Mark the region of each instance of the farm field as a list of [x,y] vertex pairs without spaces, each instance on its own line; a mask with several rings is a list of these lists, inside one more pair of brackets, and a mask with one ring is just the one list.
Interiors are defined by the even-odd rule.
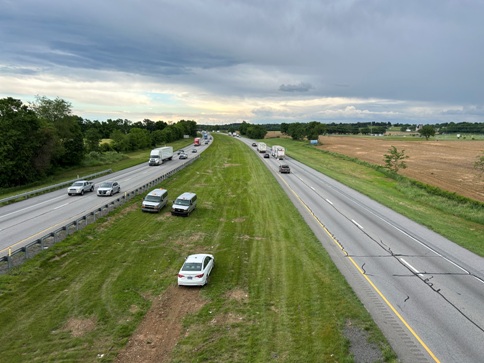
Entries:
[[408,169],[403,169],[398,172],[408,177],[475,200],[484,201],[484,177],[479,177],[478,173],[473,167],[476,157],[481,154],[484,149],[484,141],[468,140],[445,141],[425,140],[397,140],[393,138],[379,137],[320,136],[319,141],[322,145],[317,148],[342,154],[360,159],[375,164],[384,165],[383,157],[391,146],[395,146],[399,151],[404,150],[409,157],[406,161]]

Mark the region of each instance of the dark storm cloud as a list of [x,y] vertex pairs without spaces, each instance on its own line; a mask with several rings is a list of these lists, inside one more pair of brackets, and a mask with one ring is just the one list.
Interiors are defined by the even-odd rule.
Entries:
[[[187,87],[218,97],[262,99],[269,97],[282,97],[281,102],[303,96],[393,100],[443,105],[438,114],[452,114],[453,110],[473,110],[483,106],[482,89],[484,74],[481,69],[484,49],[483,27],[484,2],[476,0],[384,1],[372,0],[298,1],[280,0],[258,1],[186,0],[182,1],[134,0],[75,1],[53,0],[0,0],[0,75],[49,75],[53,77],[71,77],[92,70],[142,76],[148,80],[182,88]],[[0,90],[4,95],[9,90]]]

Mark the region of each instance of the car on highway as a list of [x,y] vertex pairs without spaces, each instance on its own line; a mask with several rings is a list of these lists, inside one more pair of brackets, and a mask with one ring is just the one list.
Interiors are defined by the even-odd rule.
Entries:
[[291,171],[289,165],[285,164],[281,164],[279,167],[279,172],[282,173],[290,173]]
[[101,183],[97,189],[97,195],[100,196],[111,196],[115,194],[120,192],[121,187],[119,183],[116,181],[106,181]]
[[193,254],[188,256],[185,260],[183,265],[179,271],[178,276],[178,286],[204,286],[208,283],[210,274],[214,266],[214,256],[210,254],[205,254]]
[[177,154],[180,155],[180,154],[184,154],[186,152],[182,149],[178,150]]
[[270,158],[270,154],[269,153],[265,153],[263,157],[266,158]]
[[252,143],[252,147],[256,147],[258,145],[255,143],[256,142]]
[[192,149],[192,153],[197,153],[197,149]]
[[179,159],[187,159],[188,157],[189,156],[185,153],[181,153],[183,154],[180,154]]

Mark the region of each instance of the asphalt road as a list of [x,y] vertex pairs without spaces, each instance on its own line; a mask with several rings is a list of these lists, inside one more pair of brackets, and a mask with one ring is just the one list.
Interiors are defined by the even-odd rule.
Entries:
[[[14,251],[84,215],[105,205],[110,199],[115,198],[120,194],[104,197],[98,197],[95,191],[86,193],[82,196],[68,196],[67,187],[60,190],[52,192],[5,206],[0,208],[0,257],[6,256],[9,250]],[[208,145],[204,144],[196,148],[199,153],[192,153],[194,146],[184,148],[188,155],[188,160],[179,160],[176,150],[172,159],[159,166],[148,166],[148,153],[146,163],[93,180],[96,186],[102,181],[111,180],[119,181],[122,193],[133,190],[180,166],[205,150]]]
[[[292,200],[387,338],[402,362],[484,362],[484,259],[458,246],[454,243],[359,193],[290,158],[280,161],[273,158],[265,159],[260,155]],[[291,174],[278,174],[278,167],[283,162],[291,167]],[[251,140],[242,140],[256,152]]]

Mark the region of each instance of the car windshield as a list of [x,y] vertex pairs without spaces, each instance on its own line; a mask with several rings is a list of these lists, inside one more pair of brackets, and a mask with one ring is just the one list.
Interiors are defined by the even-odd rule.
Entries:
[[202,269],[202,263],[196,262],[187,262],[183,265],[182,270],[183,271],[201,271]]
[[113,185],[112,184],[111,182],[104,182],[100,184],[100,187],[103,188],[109,188]]
[[84,183],[82,182],[77,182],[73,183],[73,186],[83,186]]
[[151,155],[150,158],[155,158],[153,159],[159,158],[159,155]]
[[160,197],[159,196],[149,195],[145,197],[145,201],[152,202],[158,202],[160,201]]
[[175,204],[184,206],[188,206],[190,205],[190,201],[189,200],[181,199],[177,199],[175,202]]

